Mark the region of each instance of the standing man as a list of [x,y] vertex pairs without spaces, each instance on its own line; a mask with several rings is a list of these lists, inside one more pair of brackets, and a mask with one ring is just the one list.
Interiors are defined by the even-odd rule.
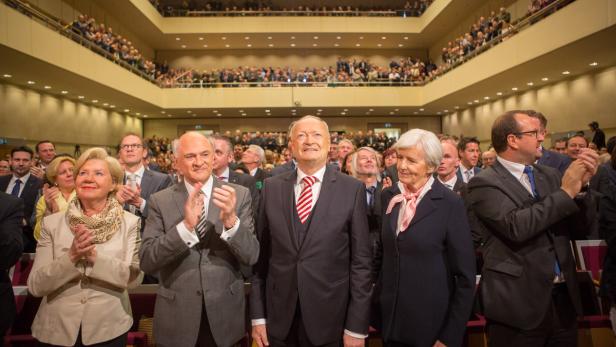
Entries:
[[37,143],[35,148],[39,161],[37,165],[33,165],[31,169],[31,173],[38,178],[42,180],[44,179],[45,171],[47,167],[56,155],[55,148],[54,144],[48,140],[44,140]]
[[124,184],[117,194],[118,200],[124,202],[125,209],[142,218],[142,232],[145,225],[145,221],[147,217],[147,202],[151,195],[168,187],[173,184],[171,176],[147,169],[144,164],[144,159],[147,155],[147,148],[144,146],[143,139],[137,135],[132,133],[126,135],[121,139],[119,157],[125,168],[125,180]]
[[162,347],[193,346],[207,347],[216,346],[226,347],[237,343],[245,334],[245,306],[244,283],[239,267],[253,265],[258,259],[259,245],[254,232],[252,213],[250,206],[250,194],[247,188],[230,183],[226,184],[211,175],[214,152],[214,145],[208,138],[196,132],[188,132],[180,137],[177,155],[177,168],[184,178],[182,182],[152,195],[149,204],[148,218],[140,251],[140,266],[147,273],[159,273],[159,283],[154,316],[154,335],[157,345]]
[[558,138],[554,143],[554,151],[561,154],[566,155],[566,146],[567,138]]
[[576,160],[578,156],[582,151],[584,149],[588,147],[588,140],[582,135],[578,135],[576,134],[568,139],[566,143],[566,155],[572,160]]
[[487,329],[489,345],[495,347],[522,346],[575,346],[577,339],[577,324],[576,313],[581,314],[581,304],[576,277],[576,271],[570,245],[570,235],[581,225],[592,223],[594,211],[591,194],[579,194],[597,169],[597,154],[591,151],[584,151],[569,167],[561,179],[556,169],[534,164],[537,149],[544,139],[539,119],[532,117],[525,111],[508,111],[496,119],[492,127],[492,143],[498,155],[496,163],[489,169],[483,171],[468,184],[468,203],[485,233],[485,242],[482,249],[484,262],[480,287],[480,297],[484,314],[488,320]]
[[33,213],[39,189],[42,187],[42,180],[31,174],[33,152],[29,147],[22,146],[11,149],[11,159],[12,175],[9,175],[0,177],[0,191],[3,191],[22,200],[24,208],[23,213],[24,219],[23,228],[23,232],[25,236],[24,252],[31,253],[35,252],[36,246],[36,241],[33,235]]
[[590,122],[588,125],[593,134],[592,141],[590,141],[596,145],[598,150],[599,150],[606,147],[606,139],[604,131],[599,127],[599,123],[595,121]]
[[345,139],[343,139],[338,142],[338,165],[340,169],[342,169],[344,164],[343,162],[347,155],[355,150],[355,146],[351,140]]
[[460,179],[457,174],[460,163],[460,160],[455,140],[448,138],[442,138],[441,143],[443,155],[441,162],[437,169],[436,174],[439,181],[447,188],[459,194],[466,188],[466,184]]
[[[571,163],[571,159],[565,155],[558,152],[552,151],[545,148],[541,145],[538,149],[536,154],[537,158],[537,164],[542,165],[548,166],[556,169],[563,175],[566,170]],[[525,111],[532,117],[539,119],[540,123],[540,130],[544,136],[547,134],[547,127],[548,121],[546,117],[540,112],[532,110]],[[562,147],[565,147],[566,142],[564,142]]]
[[255,178],[257,187],[260,191],[263,186],[263,182],[268,176],[266,172],[262,168],[263,164],[265,161],[265,153],[262,147],[251,143],[242,155],[242,162],[249,171],[251,176]]
[[219,181],[237,184],[245,187],[249,189],[251,194],[251,203],[255,218],[258,210],[259,198],[259,191],[256,186],[256,182],[255,178],[249,175],[235,172],[234,170],[230,170],[229,165],[233,160],[233,154],[230,140],[226,137],[218,136],[213,137],[215,149],[213,160],[213,174],[217,177]]
[[260,240],[261,251],[252,284],[251,301],[252,335],[258,346],[341,346],[363,346],[368,333],[369,313],[372,288],[370,242],[366,217],[366,192],[364,184],[326,165],[330,140],[327,124],[318,117],[306,116],[291,124],[289,132],[291,149],[298,165],[297,169],[268,179],[262,191],[257,230]]
[[22,232],[23,214],[23,201],[4,192],[0,192],[0,340],[2,340],[9,327],[10,327],[16,313],[16,309],[15,302],[11,280],[8,275],[10,269],[19,259],[23,251],[24,241]]
[[482,170],[477,166],[480,154],[479,141],[473,137],[463,137],[458,144],[458,148],[459,156],[461,160],[461,164],[457,173],[459,179],[466,183]]

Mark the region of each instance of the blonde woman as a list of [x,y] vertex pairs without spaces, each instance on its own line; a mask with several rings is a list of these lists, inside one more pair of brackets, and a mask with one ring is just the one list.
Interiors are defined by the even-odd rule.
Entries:
[[43,298],[32,326],[32,334],[45,346],[79,346],[95,344],[99,346],[125,346],[127,333],[133,322],[127,288],[136,286],[141,282],[143,275],[139,268],[138,252],[140,244],[140,218],[124,210],[115,197],[118,184],[122,182],[123,172],[118,161],[101,148],[91,148],[82,154],[75,166],[75,183],[76,197],[70,201],[66,211],[53,214],[44,218],[33,267],[28,280],[28,289],[35,296]]

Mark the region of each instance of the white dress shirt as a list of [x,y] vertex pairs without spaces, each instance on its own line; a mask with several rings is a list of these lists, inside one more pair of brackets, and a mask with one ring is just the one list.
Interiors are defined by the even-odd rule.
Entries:
[[[182,220],[176,227],[176,228],[181,239],[186,243],[188,247],[193,247],[199,243],[199,239],[194,229],[192,231],[187,228]],[[210,199],[213,188],[213,179],[211,175],[200,190],[203,192],[204,206],[204,212],[207,217]],[[240,221],[238,217],[236,220],[232,228],[226,230],[223,224],[223,230],[220,236],[221,239],[227,242],[234,236],[239,228]],[[194,191],[194,187],[185,180],[184,182],[189,196]]]
[[216,175],[218,179],[223,178],[222,181],[227,182],[229,182],[229,177],[230,171],[228,165],[223,172],[222,171],[221,175]]
[[21,195],[24,189],[25,185],[25,184],[28,180],[31,174],[29,173],[28,173],[22,177],[18,177],[13,174],[13,175],[9,183],[5,192],[9,194],[11,194],[12,191],[18,178],[21,182],[20,188],[19,192],[18,197],[21,197]]
[[532,189],[531,183],[529,178],[524,172],[525,165],[518,163],[509,161],[497,155],[497,160],[518,180],[531,195],[534,195]]
[[438,180],[449,189],[452,190],[453,190],[457,181],[457,175],[452,175],[454,176],[450,179],[446,181],[441,180],[439,176],[438,179]]
[[[125,173],[126,177],[129,177],[129,175],[133,175],[134,178],[137,185],[141,186],[142,179],[145,171],[145,168],[142,164],[139,169],[136,171],[132,173],[127,171]],[[139,207],[140,212],[143,213],[145,210],[146,204],[146,200],[142,198],[142,201]]]
[[469,182],[471,178],[473,178],[475,173],[474,171],[474,167],[468,169],[462,164],[460,164],[459,169],[461,173],[463,181],[466,183],[468,183]]
[[258,167],[257,167],[253,169],[249,171],[249,172],[251,176],[255,176],[258,169]]
[[[423,197],[430,191],[432,186],[434,182],[434,178],[431,174],[428,180],[423,187],[421,191],[416,200],[415,206],[418,206]],[[401,232],[402,220],[404,214],[402,210],[405,204],[405,200],[400,203],[400,209],[397,222],[396,234],[399,234]],[[400,190],[403,194],[407,191],[403,183],[399,181],[397,183]],[[411,221],[412,223],[412,218]]]

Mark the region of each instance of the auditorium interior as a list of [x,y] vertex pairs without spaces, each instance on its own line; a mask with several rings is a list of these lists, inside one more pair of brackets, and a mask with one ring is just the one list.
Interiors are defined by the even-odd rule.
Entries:
[[[419,128],[443,135],[477,137],[482,151],[491,147],[490,132],[494,119],[508,110],[539,110],[549,120],[544,148],[551,148],[557,140],[581,132],[590,137],[589,123],[596,121],[609,139],[616,134],[616,0],[349,0],[191,1],[169,0],[0,0],[0,159],[4,159],[16,145],[34,147],[41,140],[53,141],[57,153],[77,154],[91,147],[102,147],[115,154],[121,137],[128,132],[167,143],[190,130],[205,134],[268,133],[275,137],[287,133],[290,122],[309,114],[325,119],[331,132],[342,134],[383,133],[394,139],[410,129]],[[583,261],[578,261],[585,313],[579,320],[578,346],[616,346],[608,302],[597,295],[602,260],[593,258],[605,255],[605,247],[591,254],[579,248],[572,251]],[[10,272],[19,313],[4,342],[5,346],[28,346],[34,343],[29,330],[39,302],[27,292],[28,254]],[[130,291],[134,324],[128,337],[130,346],[152,346],[152,316],[156,285],[142,285]],[[464,346],[487,346],[484,318],[475,313],[468,321]],[[379,331],[372,330],[367,345],[380,346]],[[486,34],[467,33],[479,25]],[[251,346],[248,333],[242,345]]]

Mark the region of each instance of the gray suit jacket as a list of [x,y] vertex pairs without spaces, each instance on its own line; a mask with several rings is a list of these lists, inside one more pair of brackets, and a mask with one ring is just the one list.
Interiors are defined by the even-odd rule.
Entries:
[[[146,169],[141,180],[140,189],[141,187],[141,198],[146,200],[146,206],[143,213],[138,213],[139,216],[142,217],[142,230],[143,230],[145,219],[147,218],[148,208],[148,201],[151,195],[168,187],[174,184],[173,183],[171,176],[158,172],[151,170]],[[125,205],[125,210],[128,210],[128,205]]]
[[[184,218],[184,206],[188,196],[184,183],[179,183],[151,196],[149,203],[149,211],[140,254],[141,266],[146,273],[159,273],[160,282],[157,295],[154,316],[154,329],[157,346],[194,346],[197,341],[203,305],[205,306],[211,331],[218,346],[229,346],[241,339],[245,331],[245,309],[244,282],[240,270],[240,265],[253,265],[258,259],[259,245],[255,235],[249,191],[244,187],[229,183],[236,190],[237,202],[236,212],[240,221],[239,229],[229,241],[224,241],[218,236],[222,233],[223,225],[219,218],[220,209],[210,200],[207,219],[214,224],[216,234],[208,233],[202,243],[189,248],[179,235],[176,227]],[[219,187],[223,184],[214,177],[214,187]]]

